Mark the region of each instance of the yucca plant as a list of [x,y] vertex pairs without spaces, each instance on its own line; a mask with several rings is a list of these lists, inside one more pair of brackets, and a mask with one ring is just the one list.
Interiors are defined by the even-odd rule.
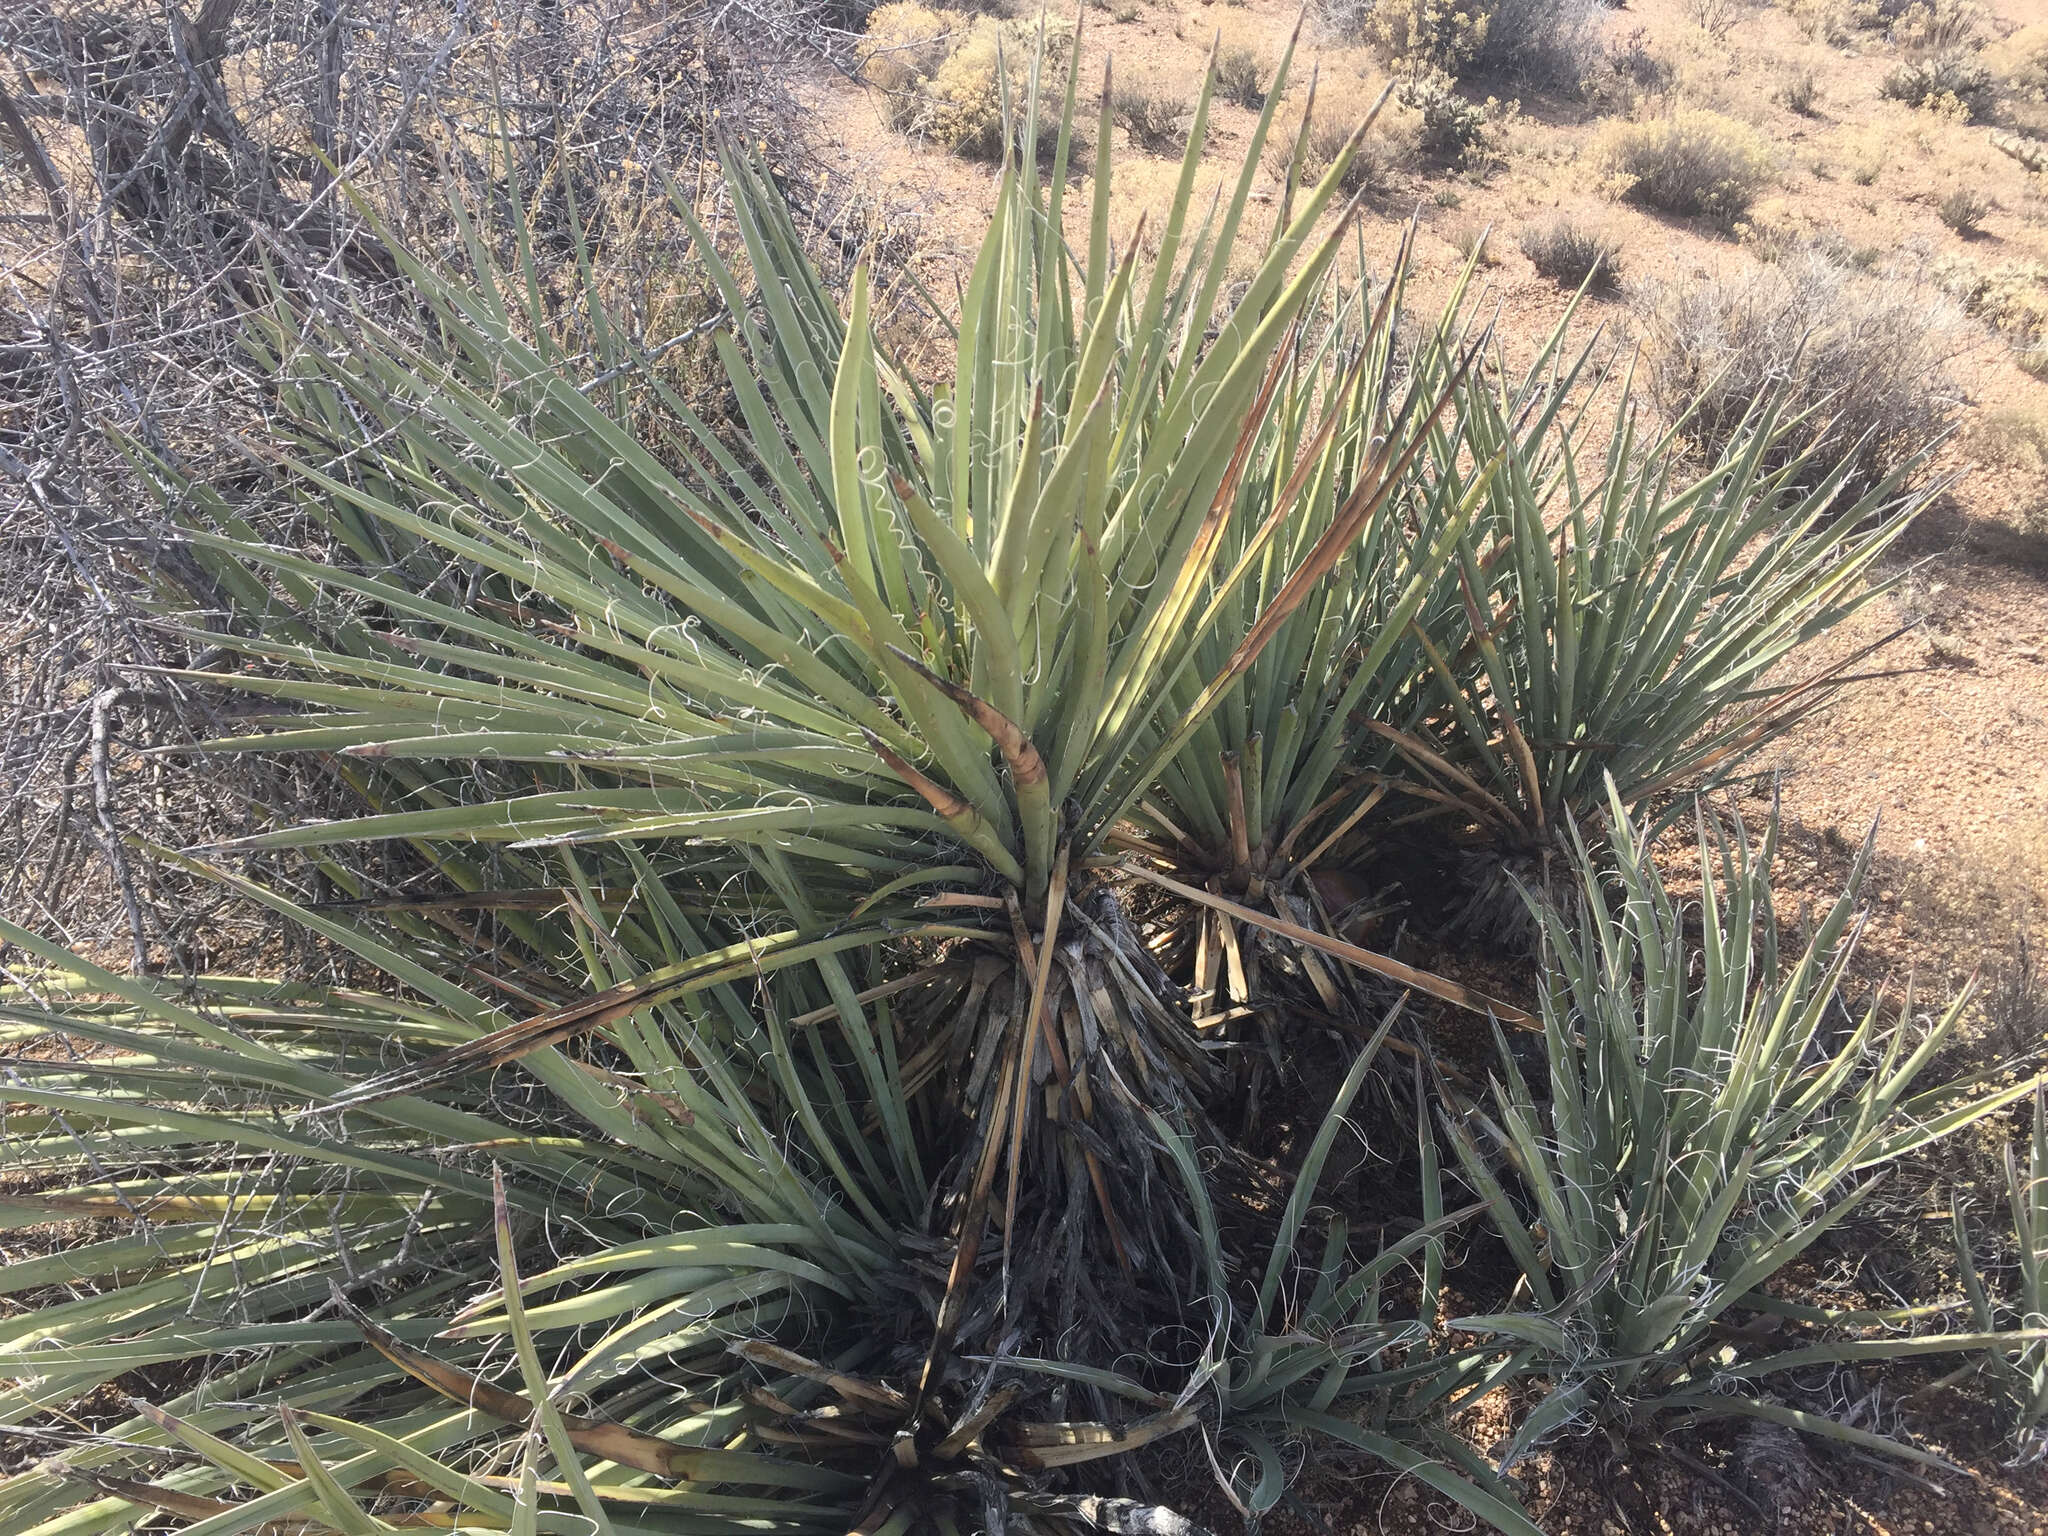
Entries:
[[[2035,1087],[2032,1123],[2023,1165],[2010,1144],[2004,1149],[2004,1171],[2013,1245],[2010,1278],[2002,1295],[1991,1290],[1974,1251],[1979,1236],[1971,1230],[1965,1203],[1959,1196],[1951,1205],[1959,1269],[1973,1315],[1981,1330],[2048,1328],[2048,1094]],[[1992,1351],[1987,1357],[1988,1368],[2012,1402],[2015,1435],[2029,1455],[2040,1456],[2043,1426],[2048,1424],[2048,1340],[2036,1339],[2015,1349]]]
[[[417,339],[282,296],[253,326],[250,350],[278,378],[278,483],[313,527],[312,551],[268,546],[222,494],[162,473],[229,603],[235,686],[276,704],[224,749],[340,753],[374,804],[361,819],[263,832],[244,847],[306,850],[355,903],[319,912],[220,874],[388,978],[388,990],[202,979],[186,990],[111,976],[11,928],[44,969],[6,1002],[21,1037],[96,1042],[89,1059],[48,1051],[23,1070],[18,1221],[167,1214],[185,1222],[160,1249],[149,1225],[117,1227],[74,1271],[104,1289],[13,1328],[14,1418],[56,1411],[141,1366],[165,1398],[0,1489],[9,1529],[85,1533],[158,1509],[201,1530],[360,1531],[452,1521],[511,1530],[1178,1528],[1152,1510],[1059,1482],[1059,1470],[1195,1429],[1209,1381],[1156,1366],[1135,1417],[1091,1381],[1150,1327],[1176,1326],[1251,1254],[1288,1252],[1222,1129],[1221,1071],[1106,873],[1114,833],[1354,548],[1400,554],[1399,581],[1430,589],[1484,483],[1462,487],[1419,556],[1382,531],[1475,349],[1386,391],[1362,437],[1343,389],[1303,380],[1351,363],[1306,338],[1342,242],[1341,162],[1288,213],[1235,302],[1222,302],[1269,118],[1260,120],[1232,196],[1201,225],[1188,220],[1207,93],[1151,274],[1109,249],[1106,146],[1084,253],[1068,249],[1061,198],[1077,78],[1069,72],[1051,180],[1011,165],[962,303],[950,382],[929,390],[874,337],[864,272],[836,308],[763,164],[737,147],[724,157],[738,256],[681,206],[732,323],[717,340],[741,433],[722,433],[667,396],[679,433],[659,457],[604,411],[550,335],[551,291],[527,250],[501,270],[478,234],[468,280],[443,279],[399,248],[429,324]],[[372,838],[407,844],[424,890],[367,892],[334,848]],[[1385,303],[1351,331],[1367,356],[1387,356]],[[1216,1165],[1200,1202],[1183,1184],[1190,1146]],[[1462,990],[1396,966],[1404,981],[1470,1003]]]
[[[879,1365],[861,1309],[915,1212],[925,1175],[898,1116],[861,1128],[877,1048],[872,1018],[831,1004],[831,977],[758,970],[753,945],[716,946],[654,886],[629,917],[589,933],[591,974],[556,971],[548,982],[589,987],[654,963],[673,984],[652,1008],[630,982],[568,1006],[612,1019],[608,1064],[538,1048],[521,1059],[534,1087],[501,1095],[484,1075],[345,1112],[327,1106],[387,1053],[424,1054],[485,1036],[503,1013],[398,942],[302,909],[260,887],[222,878],[390,977],[392,993],[208,978],[196,991],[108,974],[10,925],[0,935],[43,963],[0,1009],[11,1041],[86,1042],[89,1051],[17,1058],[9,1087],[8,1226],[87,1221],[105,1237],[8,1270],[10,1290],[43,1301],[11,1315],[4,1332],[5,1421],[27,1421],[117,1385],[155,1384],[166,1398],[114,1416],[104,1437],[57,1434],[63,1461],[0,1482],[0,1520],[16,1532],[117,1530],[154,1508],[208,1532],[290,1523],[347,1532],[420,1524],[421,1501],[453,1499],[488,1525],[535,1528],[535,1467],[547,1465],[546,1492],[592,1521],[756,1520],[771,1528],[844,1527],[846,1495],[862,1478],[737,1444],[749,1385],[810,1390],[773,1367],[761,1372],[727,1356],[733,1337],[775,1338]],[[472,1294],[493,1274],[513,1277],[516,1251],[579,1247],[579,1259],[532,1278],[535,1306],[522,1319],[511,1285],[494,1308]],[[501,1373],[498,1346],[509,1333],[518,1363],[510,1384],[478,1381]],[[505,1428],[537,1437],[529,1447],[478,1445]],[[598,1495],[582,1467],[610,1466]],[[540,1371],[531,1337],[547,1342],[551,1366]]]
[[1759,401],[1745,426],[1711,462],[1689,466],[1680,449],[1682,425],[1645,437],[1626,376],[1590,365],[1590,348],[1565,357],[1560,332],[1519,379],[1468,377],[1431,472],[1458,481],[1499,460],[1457,557],[1451,621],[1423,633],[1431,698],[1414,719],[1373,723],[1412,792],[1495,848],[1523,854],[1560,848],[1567,819],[1596,822],[1608,778],[1631,809],[1678,787],[1709,787],[1832,696],[1852,662],[1803,678],[1780,665],[1804,641],[1834,628],[1889,587],[1871,574],[1930,494],[1905,487],[1918,459],[1852,500],[1840,494],[1854,455],[1828,468],[1775,452],[1799,414],[1784,396]]
[[[1902,1318],[1826,1314],[1771,1298],[1766,1284],[1858,1208],[1899,1160],[1996,1112],[2033,1089],[1991,1073],[1923,1086],[1919,1081],[1969,1005],[1962,995],[1918,1039],[1911,988],[1894,1014],[1880,995],[1857,1017],[1839,1000],[1854,947],[1857,900],[1873,846],[1866,840],[1844,890],[1795,957],[1781,956],[1770,883],[1777,819],[1754,849],[1743,832],[1700,832],[1698,943],[1610,785],[1611,876],[1574,832],[1578,910],[1568,913],[1537,899],[1551,984],[1540,994],[1547,1079],[1533,1082],[1504,1042],[1488,1109],[1469,1102],[1448,1123],[1458,1161],[1519,1268],[1521,1311],[1496,1320],[1502,1335],[1541,1346],[1528,1365],[1552,1383],[1505,1449],[1505,1462],[1575,1424],[1647,1429],[1656,1422],[1746,1415],[1857,1443],[1927,1454],[1755,1393],[1775,1375],[1800,1368],[1984,1347],[1983,1335],[1846,1337],[1838,1330]],[[1812,1342],[1752,1347],[1731,1323],[1751,1311],[1817,1326]]]
[[[1400,552],[1390,582],[1423,593],[1485,490],[1483,476],[1434,503],[1433,547],[1411,554],[1393,530],[1408,479],[1478,346],[1376,391],[1367,435],[1337,354],[1302,342],[1310,301],[1325,292],[1345,236],[1336,171],[1302,195],[1229,309],[1222,303],[1273,109],[1262,115],[1228,199],[1199,227],[1187,218],[1209,102],[1205,91],[1151,275],[1109,248],[1110,159],[1099,161],[1085,255],[1064,239],[1065,159],[1078,76],[1070,69],[1051,178],[1012,165],[963,295],[951,379],[928,391],[872,334],[868,275],[855,271],[846,315],[835,308],[762,164],[736,147],[724,166],[751,289],[682,204],[734,329],[717,341],[744,438],[735,446],[671,397],[683,433],[666,464],[609,419],[535,343],[545,288],[530,259],[507,280],[480,256],[468,285],[409,266],[435,325],[431,347],[279,304],[266,340],[305,440],[284,461],[293,486],[353,558],[334,565],[253,543],[213,497],[218,532],[197,533],[252,616],[277,603],[284,614],[234,645],[261,668],[235,681],[291,707],[225,748],[338,752],[416,771],[398,785],[413,808],[257,835],[248,847],[306,847],[372,838],[654,850],[730,921],[816,937],[856,918],[877,936],[938,902],[1007,955],[963,1001],[909,1003],[923,1069],[973,1149],[941,1176],[938,1206],[959,1242],[940,1334],[1060,1291],[1008,1273],[1021,1209],[1086,1207],[1091,1217],[1057,1225],[1031,1259],[1049,1277],[1104,1244],[1140,1290],[1179,1268],[1180,1217],[1141,1201],[1119,1210],[1114,1188],[1164,1166],[1142,1104],[1194,1127],[1215,1068],[1097,870],[1120,828],[1283,632],[1346,569]],[[518,1046],[515,1032],[466,1057],[356,1088],[357,1103]],[[1386,359],[1393,314],[1383,301],[1348,332],[1363,357]],[[1002,1264],[976,1266],[990,1220],[1006,1233]],[[1099,1323],[1067,1293],[1054,1333]],[[451,563],[467,598],[446,595]]]
[[[1413,475],[1339,553],[1308,600],[1282,616],[1236,688],[1224,696],[1105,841],[1142,859],[1149,879],[1171,870],[1171,888],[1184,897],[1205,890],[1211,903],[1194,914],[1194,1000],[1205,1028],[1283,1001],[1270,961],[1305,977],[1323,1008],[1337,1007],[1337,990],[1324,963],[1302,947],[1333,927],[1306,876],[1343,865],[1366,838],[1367,818],[1389,791],[1360,755],[1361,721],[1403,716],[1425,677],[1419,630],[1440,623],[1451,550],[1484,484],[1484,472],[1469,479]],[[1201,628],[1193,668],[1176,686],[1191,707],[1205,679],[1227,668],[1237,638],[1269,612],[1282,585],[1346,513],[1346,491],[1402,426],[1417,392],[1434,395],[1465,365],[1465,282],[1455,285],[1438,320],[1408,341],[1402,308],[1412,224],[1377,295],[1366,285],[1330,294],[1332,314],[1311,311],[1314,334],[1290,355],[1274,411],[1236,494],[1242,509],[1224,526],[1213,599],[1222,622]],[[1365,964],[1398,976],[1382,957],[1362,956]]]

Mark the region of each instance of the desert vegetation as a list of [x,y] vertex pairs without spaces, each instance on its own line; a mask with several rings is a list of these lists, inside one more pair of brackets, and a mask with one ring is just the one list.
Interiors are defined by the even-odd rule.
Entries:
[[1969,3],[1332,4],[1302,19],[1252,4],[798,7],[663,14],[594,5],[249,8],[211,0],[196,13],[42,7],[0,21],[22,66],[0,89],[11,338],[0,354],[9,706],[0,945],[0,1532],[340,1536],[410,1528],[673,1533],[1498,1529],[1836,1527],[1849,1507],[1909,1529],[1946,1489],[1988,1530],[2036,1500],[2048,1403],[2048,1049],[2039,988],[2040,539],[2048,492],[2039,152],[2039,30]]
[[1573,290],[1587,284],[1606,292],[1617,287],[1622,273],[1619,244],[1595,224],[1563,213],[1526,226],[1519,236],[1519,246],[1537,273]]

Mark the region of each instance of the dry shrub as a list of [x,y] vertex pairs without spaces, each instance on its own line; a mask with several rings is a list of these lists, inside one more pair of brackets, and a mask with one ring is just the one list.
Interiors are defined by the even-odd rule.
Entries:
[[1967,312],[2019,345],[2048,338],[2048,266],[2032,261],[2013,261],[1983,268],[1961,257],[1951,257],[1935,264],[1934,279],[1943,290],[1959,301]]
[[1936,262],[1932,275],[1935,283],[1969,314],[2006,339],[2015,348],[2015,360],[2023,370],[2036,376],[2048,376],[2048,264],[2020,259],[1985,268],[1960,256],[1951,256]]
[[1852,492],[1877,481],[1937,439],[1955,418],[1959,397],[1948,367],[1961,345],[1960,315],[1934,285],[1905,270],[1857,275],[1814,252],[1744,277],[1643,287],[1636,302],[1653,340],[1648,377],[1655,400],[1673,420],[1687,412],[1684,433],[1708,452],[1728,443],[1758,401],[1776,386],[1790,386],[1792,398],[1813,409],[1786,434],[1787,458],[1811,451],[1809,476],[1816,480],[1844,457],[1853,459],[1847,486]]
[[[161,455],[199,483],[217,485],[261,540],[289,549],[305,527],[247,445],[271,443],[274,396],[244,350],[249,305],[277,298],[403,335],[422,319],[417,298],[370,227],[374,216],[432,265],[466,259],[451,204],[476,212],[484,249],[510,262],[517,251],[498,210],[518,208],[545,286],[532,312],[514,303],[511,324],[584,358],[594,400],[657,437],[666,395],[719,422],[722,403],[708,387],[706,323],[722,315],[662,181],[703,162],[719,129],[773,139],[775,165],[819,212],[790,53],[810,50],[841,20],[794,0],[755,0],[719,11],[617,0],[351,6],[314,1],[0,4],[0,54],[20,117],[0,139],[0,589],[0,913],[54,931],[122,968],[317,964],[318,950],[232,908],[230,890],[161,858],[157,850],[207,844],[280,820],[349,815],[361,804],[341,773],[311,757],[192,754],[191,744],[239,730],[200,689],[168,669],[221,665],[213,647],[159,627],[164,605],[220,612],[219,591],[184,543],[152,477],[123,448]],[[382,890],[415,870],[395,847],[336,861],[334,877]],[[327,874],[265,856],[237,870],[317,897]],[[614,317],[602,336],[559,302],[587,282]]]
[[892,0],[873,11],[866,28],[860,69],[864,79],[886,95],[885,110],[893,127],[911,129],[926,108],[924,89],[949,55],[967,19],[957,11],[934,9],[915,0]]
[[1768,145],[1754,129],[1736,120],[1706,109],[1682,109],[1667,117],[1642,123],[1614,122],[1604,128],[1594,143],[1594,162],[1611,194],[1666,213],[1703,216],[1728,224],[1741,215],[1774,176]]
[[1871,33],[1882,33],[1898,46],[1932,46],[1928,39],[1959,38],[1973,33],[1982,13],[1970,0],[1790,0],[1786,8],[1812,39],[1842,48],[1855,45]]
[[[1005,19],[922,5],[918,0],[893,0],[872,13],[863,41],[860,73],[887,96],[889,118],[893,126],[967,158],[998,159],[1004,150],[1003,107],[1006,92],[1012,104],[1024,99],[1040,33],[1036,18]],[[1071,34],[1070,24],[1052,23],[1046,27],[1046,70],[1058,69]]]
[[1688,19],[1711,38],[1717,41],[1725,40],[1747,8],[1746,0],[1686,0],[1685,8]]
[[1015,39],[1004,49],[998,24],[983,21],[973,25],[940,65],[925,88],[926,106],[920,127],[933,141],[963,157],[997,159],[1003,151],[1004,73],[1008,73],[1014,101],[1024,73]]
[[1837,47],[1847,44],[1854,35],[1857,27],[1853,5],[1847,0],[1790,0],[1787,9],[1806,35],[1814,41]]
[[[1986,462],[2011,474],[2020,484],[2020,495],[2005,499],[2006,506],[2023,533],[2048,533],[2048,414],[2009,408],[1985,413],[1974,423],[1971,433],[1972,446]],[[2041,999],[2043,1009],[2048,1011],[2048,994]]]
[[1496,75],[1573,93],[1598,75],[1605,50],[1599,37],[1611,0],[1323,0],[1318,10],[1326,32],[1364,42],[1385,69],[1404,75],[1439,70],[1455,78]]
[[1628,118],[1639,116],[1646,102],[1667,96],[1676,84],[1677,70],[1651,49],[1647,30],[1637,26],[1617,43],[1602,50],[1587,73],[1580,78],[1580,94],[1603,115]]
[[1326,0],[1321,12],[1327,30],[1360,39],[1386,68],[1405,75],[1439,70],[1457,79],[1470,74],[1500,75],[1572,91],[1594,74],[1602,56],[1601,31],[1608,0]]
[[1471,64],[1476,72],[1502,75],[1546,86],[1577,90],[1600,70],[1604,55],[1601,36],[1608,0],[1491,0],[1483,37]]
[[1134,143],[1150,153],[1178,155],[1184,149],[1193,114],[1194,101],[1185,88],[1157,75],[1117,80],[1112,89],[1111,114],[1113,121],[1124,129]]
[[1884,8],[1890,11],[1886,35],[1894,45],[1909,50],[1930,51],[1977,46],[1985,11],[1973,0],[1912,0],[1907,5]]
[[1218,29],[1215,66],[1216,92],[1221,97],[1254,112],[1263,108],[1273,69],[1271,54],[1262,31],[1233,17],[1227,17]]
[[1467,263],[1475,263],[1482,267],[1494,267],[1498,260],[1490,226],[1476,219],[1464,219],[1445,230],[1445,238]]
[[1591,291],[1611,291],[1620,280],[1619,243],[1612,235],[1597,225],[1564,212],[1525,226],[1518,236],[1519,247],[1540,275],[1574,291],[1590,281]]
[[[1357,125],[1331,108],[1327,86],[1319,99],[1304,142],[1301,138],[1303,107],[1298,101],[1286,101],[1278,111],[1261,161],[1273,181],[1284,184],[1299,145],[1301,184],[1313,185],[1328,171]],[[1401,167],[1413,165],[1422,155],[1422,120],[1419,113],[1390,98],[1358,148],[1340,185],[1346,195],[1378,195],[1390,190]]]
[[1879,88],[1881,96],[1926,110],[1938,112],[1961,121],[1973,121],[1985,115],[1995,98],[1991,71],[1974,50],[1957,45],[1901,61],[1885,74]]
[[2002,82],[2006,93],[2023,101],[2048,105],[2048,20],[2020,28],[1992,50],[1988,60]]

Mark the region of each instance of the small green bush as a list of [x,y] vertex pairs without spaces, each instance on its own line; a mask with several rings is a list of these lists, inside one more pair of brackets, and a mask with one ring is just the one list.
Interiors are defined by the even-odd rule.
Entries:
[[1776,99],[1789,110],[1800,116],[1812,116],[1816,112],[1820,96],[1820,88],[1818,74],[1810,68],[1792,70],[1782,80],[1775,94]]
[[1255,112],[1265,105],[1268,68],[1254,48],[1242,42],[1227,42],[1220,45],[1216,53],[1215,71],[1216,93],[1223,98]]
[[1954,46],[1896,64],[1880,82],[1880,95],[1926,110],[1937,111],[1971,122],[1983,116],[1992,104],[1995,95],[1991,72],[1974,50]]
[[1447,161],[1459,161],[1484,142],[1490,119],[1489,109],[1460,95],[1452,78],[1443,70],[1429,70],[1404,78],[1395,88],[1395,99],[1420,117],[1419,144],[1425,152]]
[[1640,123],[1617,122],[1607,125],[1594,144],[1594,158],[1611,194],[1662,212],[1734,222],[1770,183],[1774,174],[1768,146],[1758,133],[1741,122],[1705,109],[1685,109],[1661,119]]

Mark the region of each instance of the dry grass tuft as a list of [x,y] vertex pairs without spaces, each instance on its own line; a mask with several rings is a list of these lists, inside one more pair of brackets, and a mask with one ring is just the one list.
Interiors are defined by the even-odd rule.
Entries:
[[1782,78],[1774,94],[1775,99],[1789,110],[1800,116],[1812,116],[1817,113],[1821,92],[1818,74],[1810,66],[1791,70]]
[[1969,187],[1958,186],[1943,195],[1937,204],[1937,214],[1943,224],[1953,232],[1965,238],[1973,238],[1981,232],[1982,219],[1991,211],[1991,203],[1982,194]]

